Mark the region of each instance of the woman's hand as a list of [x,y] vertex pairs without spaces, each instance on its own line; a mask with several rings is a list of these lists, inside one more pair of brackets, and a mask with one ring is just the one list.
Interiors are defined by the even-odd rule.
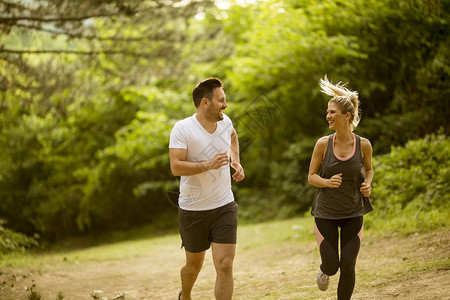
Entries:
[[371,189],[371,184],[363,182],[361,185],[361,186],[360,190],[363,195],[363,196],[368,197],[372,194],[371,193],[372,187]]
[[338,173],[340,174],[333,175],[329,180],[328,178],[328,187],[331,188],[337,188],[341,185],[342,181],[342,173]]

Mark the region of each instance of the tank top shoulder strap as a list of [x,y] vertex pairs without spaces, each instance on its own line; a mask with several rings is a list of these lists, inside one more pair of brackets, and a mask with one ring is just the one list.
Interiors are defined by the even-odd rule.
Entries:
[[334,134],[332,134],[328,136],[328,143],[327,150],[328,152],[330,148],[332,151],[333,144],[333,138]]
[[361,139],[359,135],[355,134],[356,139],[356,143],[355,156],[358,155],[358,157],[362,160],[361,143]]
[[328,141],[327,148],[325,152],[324,158],[323,160],[329,159],[333,157],[333,134],[332,134],[328,136]]

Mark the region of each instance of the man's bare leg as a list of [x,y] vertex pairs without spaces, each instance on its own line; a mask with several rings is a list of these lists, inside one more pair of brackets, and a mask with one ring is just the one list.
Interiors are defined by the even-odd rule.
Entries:
[[212,253],[214,264],[216,271],[215,296],[217,300],[231,300],[232,298],[234,288],[233,267],[233,263],[235,255],[236,245],[234,244],[224,244],[212,243]]
[[184,300],[191,300],[191,292],[194,284],[202,267],[206,251],[201,252],[197,253],[193,253],[185,250],[186,258],[186,263],[182,268],[180,273],[181,275],[182,288],[182,292],[181,299]]

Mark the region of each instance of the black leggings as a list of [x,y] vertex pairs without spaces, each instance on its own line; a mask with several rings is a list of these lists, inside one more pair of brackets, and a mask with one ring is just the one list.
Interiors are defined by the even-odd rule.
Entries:
[[[340,268],[340,275],[337,294],[339,300],[346,300],[351,298],[355,283],[355,268],[357,256],[360,248],[360,235],[362,231],[363,223],[363,217],[334,220],[328,219],[315,218],[316,230],[316,236],[318,240],[320,253],[322,261],[320,268],[324,274],[331,276],[337,273]],[[339,260],[338,243],[339,235],[338,230],[340,226],[341,256]]]

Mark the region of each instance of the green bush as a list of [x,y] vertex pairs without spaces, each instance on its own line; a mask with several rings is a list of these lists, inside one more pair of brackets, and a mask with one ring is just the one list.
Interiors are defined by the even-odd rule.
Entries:
[[448,164],[448,154],[450,150],[450,140],[444,135],[429,135],[422,139],[409,141],[404,147],[393,147],[390,153],[374,158],[374,165],[375,175],[373,185],[373,195],[372,199],[375,209],[366,219],[366,224],[377,229],[393,230],[402,232],[406,234],[418,231],[431,230],[450,225],[450,207],[447,189],[450,178],[450,168]]
[[[236,197],[239,204],[241,203],[240,218],[245,221],[256,222],[274,219],[282,219],[294,217],[309,211],[316,191],[316,188],[309,184],[307,180],[308,174],[308,167],[316,140],[315,138],[302,137],[302,139],[289,145],[278,157],[271,162],[266,164],[262,159],[257,160],[253,159],[257,154],[250,152],[254,150],[251,145],[249,150],[243,154],[244,167],[246,168],[246,180],[238,185],[240,185],[236,192]],[[255,177],[261,177],[258,188],[255,189],[253,181]]]
[[5,254],[9,252],[17,251],[21,251],[25,248],[35,247],[39,245],[36,238],[32,238],[25,235],[21,233],[16,232],[10,229],[5,228],[6,221],[0,218],[0,254]]

